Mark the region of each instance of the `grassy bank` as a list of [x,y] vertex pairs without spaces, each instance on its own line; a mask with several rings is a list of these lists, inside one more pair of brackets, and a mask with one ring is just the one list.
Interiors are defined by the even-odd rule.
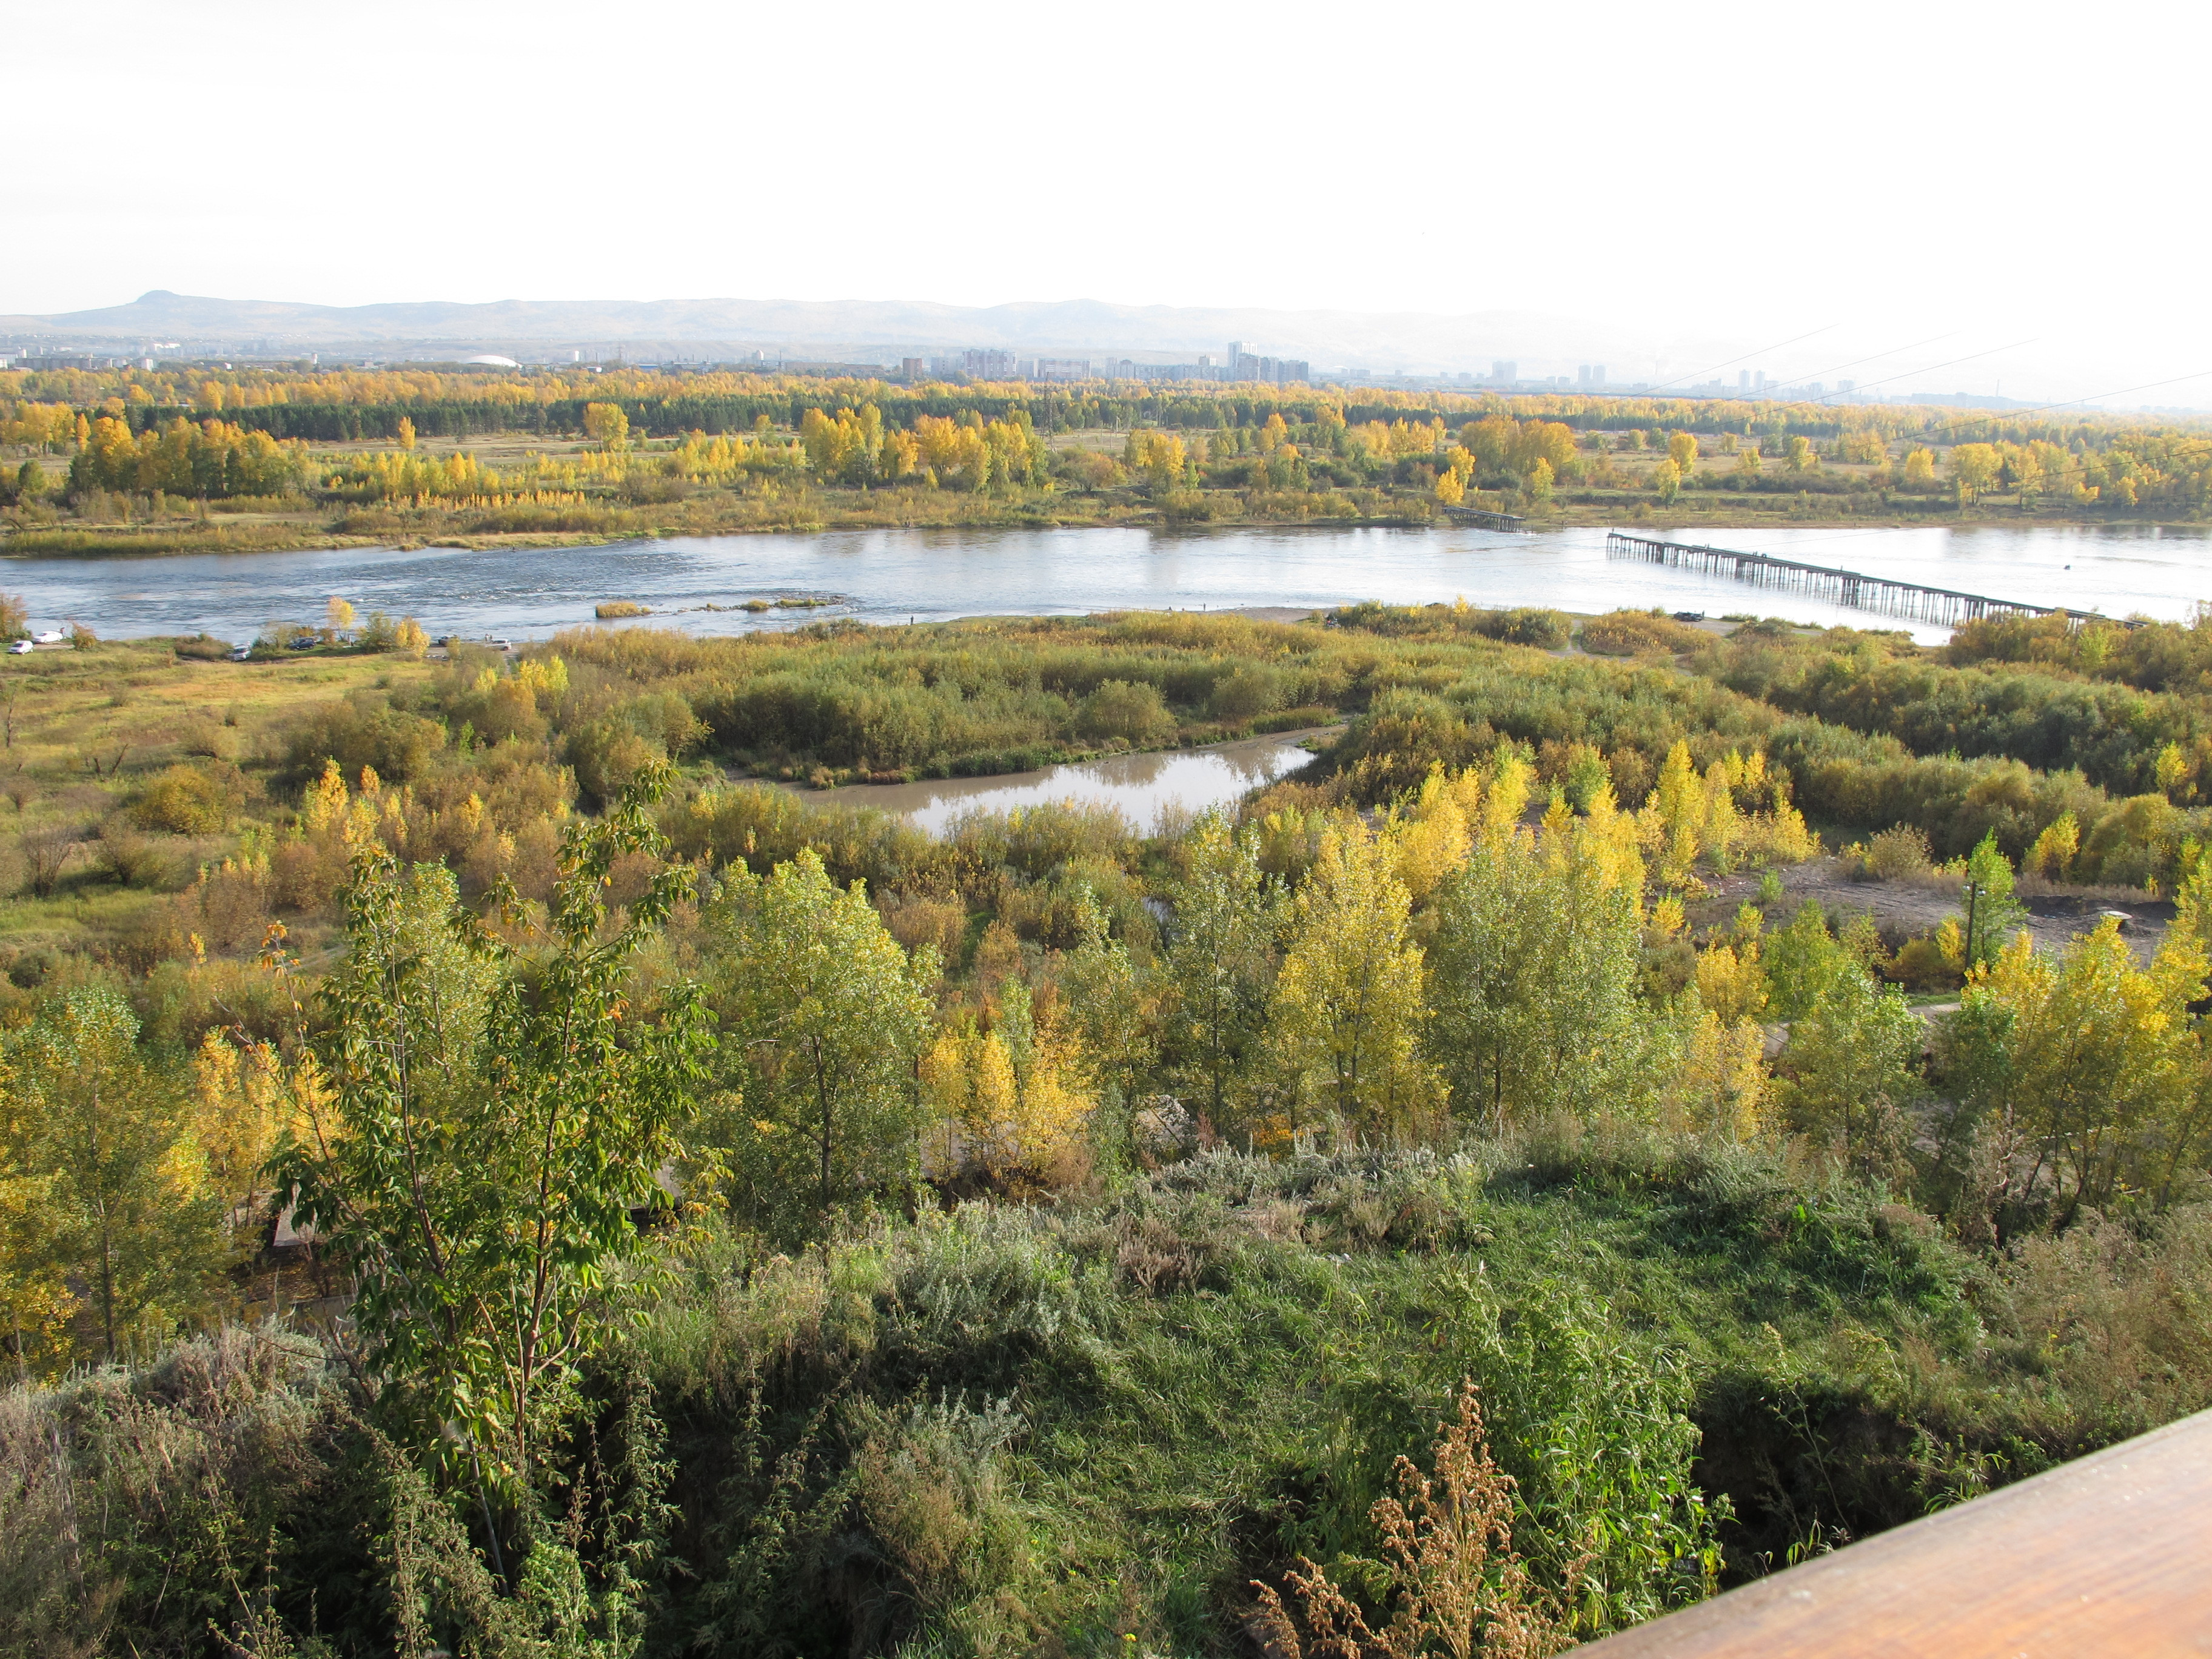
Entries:
[[[1515,1541],[1554,1590],[1581,1558],[1571,1620],[1583,1636],[1639,1619],[1795,1556],[1880,1529],[2203,1403],[2209,1382],[2182,1328],[2117,1284],[2110,1239],[1988,1265],[1941,1240],[1913,1211],[1853,1186],[1806,1179],[1753,1152],[1679,1148],[1616,1134],[1474,1145],[1453,1156],[1198,1159],[1103,1196],[878,1219],[819,1261],[762,1261],[711,1237],[676,1256],[677,1279],[583,1388],[611,1472],[650,1444],[663,1464],[665,1514],[646,1560],[645,1651],[1005,1650],[1048,1640],[1071,1654],[1243,1652],[1253,1581],[1306,1556],[1372,1595],[1383,1584],[1366,1515],[1401,1452],[1421,1458],[1462,1377],[1480,1384],[1495,1455],[1521,1485]],[[136,1374],[97,1373],[0,1405],[15,1488],[0,1626],[36,1653],[94,1634],[112,1651],[182,1651],[263,1608],[343,1654],[381,1649],[395,1545],[379,1541],[403,1495],[363,1424],[370,1411],[336,1352],[266,1332],[234,1332]],[[2202,1297],[2210,1271],[2200,1221],[2177,1220],[2149,1247],[2175,1291]],[[74,1547],[39,1521],[69,1509],[88,1518]],[[60,1435],[67,1467],[26,1462],[31,1442]]]

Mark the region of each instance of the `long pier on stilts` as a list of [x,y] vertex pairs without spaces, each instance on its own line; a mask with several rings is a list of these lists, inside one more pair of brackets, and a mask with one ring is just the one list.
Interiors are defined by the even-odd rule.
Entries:
[[1728,577],[1750,584],[1808,593],[1839,605],[1948,626],[1991,616],[2064,617],[2073,624],[2105,619],[2097,612],[2029,604],[1880,577],[1753,552],[1638,537],[1615,531],[1607,533],[1607,556],[1627,557]]

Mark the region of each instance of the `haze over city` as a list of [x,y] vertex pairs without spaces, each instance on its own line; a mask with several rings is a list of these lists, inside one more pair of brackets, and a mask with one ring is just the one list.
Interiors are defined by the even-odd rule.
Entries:
[[[1322,8],[1278,9],[1260,28],[1238,14],[1146,3],[1116,9],[1112,22],[990,3],[970,14],[955,52],[928,12],[861,5],[833,46],[795,9],[672,7],[656,12],[653,44],[610,35],[603,8],[551,4],[520,28],[502,7],[396,5],[369,31],[346,12],[250,3],[175,8],[133,0],[94,12],[48,7],[15,20],[11,104],[25,130],[70,130],[69,162],[15,180],[6,235],[41,256],[6,262],[0,313],[39,315],[121,304],[145,290],[325,304],[711,297],[987,306],[1070,301],[1392,319],[1359,367],[1429,374],[1518,355],[1553,374],[1603,360],[1621,381],[1664,382],[1738,356],[1790,378],[1856,360],[1890,389],[2174,406],[2212,402],[2212,333],[2194,293],[2209,233],[2197,215],[2176,212],[2166,169],[2117,160],[2188,154],[2203,14],[2165,15],[2160,50],[2043,5],[1983,12],[1877,3],[1834,20],[1785,11],[1741,28],[1693,27],[1650,9],[1601,3],[1560,20],[1528,9],[1411,6],[1353,29]],[[167,130],[222,131],[252,160],[225,159],[222,189],[169,190],[147,146]],[[1261,348],[1352,359],[1289,322]],[[307,121],[332,145],[258,140]],[[113,118],[82,120],[82,72]]]

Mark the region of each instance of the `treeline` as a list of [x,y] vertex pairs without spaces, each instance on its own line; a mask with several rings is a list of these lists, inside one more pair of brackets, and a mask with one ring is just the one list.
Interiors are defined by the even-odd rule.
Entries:
[[426,435],[459,436],[489,431],[575,432],[587,403],[619,402],[640,432],[657,436],[745,430],[764,412],[778,425],[796,427],[806,410],[873,401],[902,428],[921,414],[950,416],[969,406],[996,420],[1024,410],[1040,431],[1156,426],[1183,429],[1263,425],[1271,415],[1311,424],[1331,409],[1349,423],[1439,419],[1455,426],[1492,415],[1555,422],[1579,433],[1638,428],[1837,441],[1854,432],[1875,432],[1886,441],[2045,443],[2071,449],[2123,447],[2142,453],[2196,436],[2189,428],[2135,415],[2010,416],[1914,406],[1559,393],[1515,396],[1350,387],[1133,386],[1116,382],[1040,386],[1022,382],[906,386],[875,380],[829,380],[753,372],[642,370],[614,366],[600,373],[562,367],[525,372],[262,369],[213,374],[196,369],[0,373],[0,396],[27,404],[60,404],[143,423],[216,415],[276,435],[327,442],[393,436],[403,415]]
[[276,496],[301,489],[319,480],[301,443],[279,441],[265,433],[211,419],[196,423],[179,416],[158,428],[142,428],[135,436],[125,423],[104,415],[94,422],[70,465],[68,484],[72,492],[97,489],[150,494],[157,491],[185,497]]

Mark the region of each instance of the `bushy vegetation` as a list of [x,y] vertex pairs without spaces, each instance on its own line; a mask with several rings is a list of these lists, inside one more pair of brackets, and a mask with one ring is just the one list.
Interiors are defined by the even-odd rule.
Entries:
[[[19,552],[307,545],[340,538],[486,537],[531,541],[866,525],[1146,522],[1430,522],[1457,508],[1579,517],[1952,519],[1994,514],[2074,519],[2201,519],[2212,495],[2212,442],[2193,428],[2119,416],[2008,418],[1912,408],[1601,396],[1505,397],[1295,386],[969,383],[626,370],[514,374],[258,370],[219,379],[175,369],[0,374],[0,441],[25,458],[0,483]],[[262,520],[229,527],[206,521],[210,501]]]
[[[1497,1650],[1588,1638],[2207,1405],[2212,884],[2188,803],[2154,816],[2072,771],[1914,750],[1909,713],[1856,725],[1791,702],[1834,663],[1965,706],[2003,671],[1840,630],[1820,635],[1440,607],[1360,607],[1316,626],[1172,614],[699,640],[582,632],[520,657],[319,656],[236,665],[114,644],[24,659],[4,698],[20,875],[0,994],[0,1340],[15,1384],[0,1403],[0,1631],[29,1653],[1004,1652],[1237,1652],[1273,1620],[1405,1626],[1425,1605],[1424,1549],[1480,1565]],[[961,769],[1341,719],[1319,766],[1225,811],[1143,827],[1073,804],[968,815],[942,835],[793,782]],[[2159,882],[2175,915],[2152,951],[2106,924],[2052,954],[2016,932],[2022,874]],[[1782,877],[1827,830],[1863,878],[1956,896],[1956,915],[1901,950],[1865,915],[1789,901]],[[2033,672],[2104,691],[2134,674],[2045,647]],[[1929,1015],[1900,986],[1940,975],[1959,1006]],[[2176,629],[2142,658],[2186,659],[2195,635]],[[1440,1500],[1480,1524],[1437,1534]]]

